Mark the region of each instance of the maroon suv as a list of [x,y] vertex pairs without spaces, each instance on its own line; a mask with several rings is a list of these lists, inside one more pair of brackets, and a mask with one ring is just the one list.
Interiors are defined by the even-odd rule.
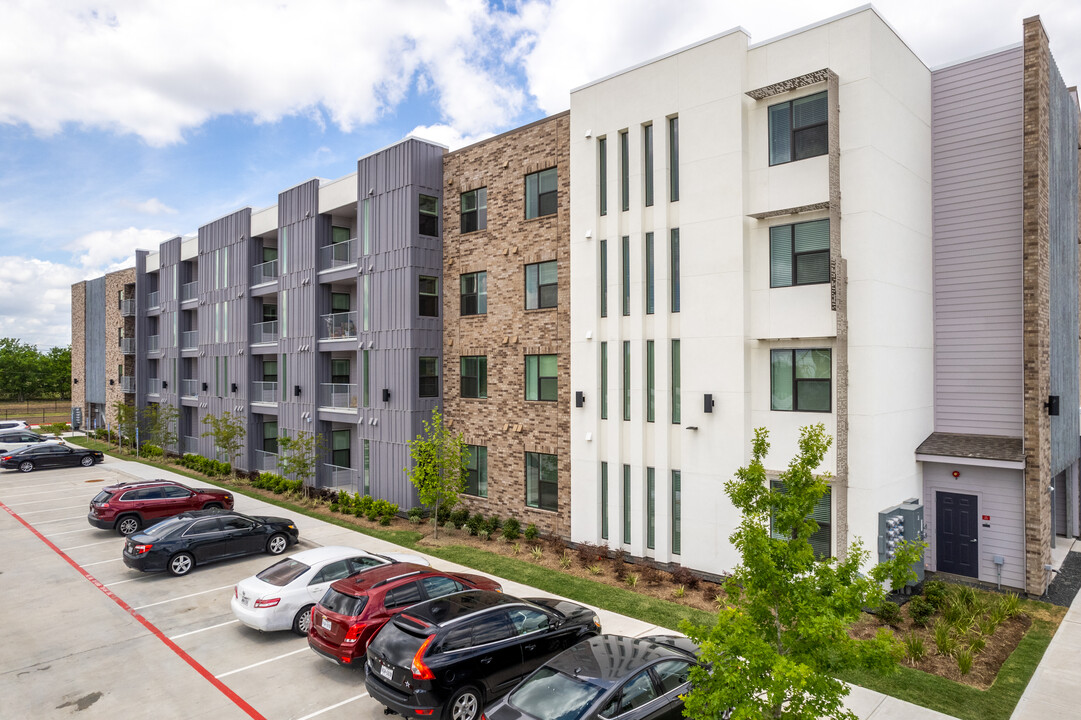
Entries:
[[308,637],[310,647],[320,654],[340,664],[356,664],[363,666],[368,644],[390,617],[407,607],[423,601],[470,589],[501,591],[501,586],[489,578],[477,575],[442,572],[429,567],[408,563],[394,563],[367,570],[360,574],[334,582],[313,609]]
[[126,483],[105,487],[91,500],[88,521],[92,526],[102,529],[115,529],[121,536],[128,536],[149,525],[187,511],[218,508],[232,510],[235,503],[230,492],[214,488],[190,488],[180,483],[167,480],[151,480]]

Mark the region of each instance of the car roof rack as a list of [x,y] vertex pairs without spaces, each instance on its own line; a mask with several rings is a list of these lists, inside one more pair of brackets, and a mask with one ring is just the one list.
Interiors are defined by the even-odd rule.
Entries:
[[[399,580],[408,577],[421,574],[426,571],[419,570],[415,570],[410,572],[405,573],[378,581],[371,586],[372,589],[385,585],[391,582]],[[364,578],[358,578],[358,581],[362,579]]]

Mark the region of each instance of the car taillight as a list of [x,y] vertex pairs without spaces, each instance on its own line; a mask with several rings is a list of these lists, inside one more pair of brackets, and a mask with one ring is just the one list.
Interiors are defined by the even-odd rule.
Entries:
[[144,554],[150,551],[153,546],[152,544],[144,544],[142,545],[135,545],[133,548],[135,554],[139,555]]
[[111,506],[110,505],[107,501],[106,503],[101,503],[101,504],[97,506],[101,509],[107,509]]
[[0,457],[0,461],[4,461],[11,460],[13,456],[9,455],[8,455],[1,458]]
[[272,598],[268,599],[259,599],[255,600],[254,605],[255,608],[266,608],[273,607],[277,606],[280,602],[280,598]]
[[234,598],[238,598],[238,586],[234,586]]
[[344,644],[351,644],[356,643],[359,639],[366,626],[366,623],[354,623],[349,629],[342,642]]
[[428,666],[423,661],[423,654],[434,639],[435,635],[428,635],[427,640],[420,646],[413,659],[411,667],[412,674],[415,679],[424,680],[435,680],[434,674]]

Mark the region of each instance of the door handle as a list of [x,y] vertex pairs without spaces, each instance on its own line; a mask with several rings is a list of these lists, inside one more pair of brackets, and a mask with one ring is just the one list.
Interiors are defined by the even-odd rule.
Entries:
[[972,543],[974,543],[978,542],[978,540],[977,538],[974,538],[970,539],[971,544]]
[[492,659],[489,655],[489,657],[485,657],[480,660],[481,664],[489,664]]
[[535,649],[536,645],[534,644],[524,645],[524,649],[527,650],[531,651]]

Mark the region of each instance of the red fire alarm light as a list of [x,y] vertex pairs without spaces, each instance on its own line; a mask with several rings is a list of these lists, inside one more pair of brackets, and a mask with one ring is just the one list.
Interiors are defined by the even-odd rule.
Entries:
[[960,472],[955,470],[955,471],[952,472],[952,476],[955,478],[959,478],[960,476]]

